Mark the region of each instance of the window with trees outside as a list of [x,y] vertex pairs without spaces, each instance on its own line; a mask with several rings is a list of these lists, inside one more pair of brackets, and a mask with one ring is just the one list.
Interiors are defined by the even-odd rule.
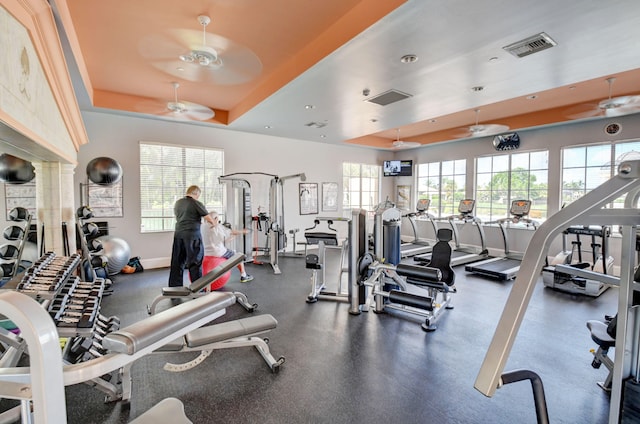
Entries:
[[527,199],[532,201],[530,217],[541,222],[547,218],[548,168],[548,151],[536,151],[538,152],[518,153],[480,157],[476,159],[476,215],[484,222],[494,221],[508,216],[512,200]]
[[140,142],[140,187],[141,233],[173,231],[175,226],[174,203],[180,198],[184,196],[188,187],[192,185],[197,185],[201,188],[202,192],[199,200],[204,203],[208,210],[224,211],[224,186],[218,183],[218,177],[223,175],[224,154],[223,150],[197,147],[190,147]]
[[379,198],[381,166],[355,163],[344,163],[343,164],[343,209],[360,208],[372,212],[379,203]]
[[458,213],[458,205],[460,201],[465,198],[466,160],[455,160],[418,164],[417,175],[417,199],[423,199],[427,198],[431,201],[429,210],[431,214],[437,217],[450,216]]
[[[574,201],[600,185],[615,175],[620,162],[628,159],[633,160],[640,159],[640,141],[632,141],[613,144],[611,143],[563,148],[562,153],[562,195],[561,204],[566,205]],[[610,207],[623,208],[625,195],[614,201]]]

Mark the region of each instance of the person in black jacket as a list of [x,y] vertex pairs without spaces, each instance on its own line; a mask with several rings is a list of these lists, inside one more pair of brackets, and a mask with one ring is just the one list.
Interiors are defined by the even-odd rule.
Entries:
[[201,232],[202,217],[213,226],[213,221],[203,203],[198,200],[201,193],[199,186],[193,185],[187,189],[186,196],[176,201],[174,208],[176,222],[172,250],[169,280],[169,287],[175,287],[182,286],[184,269],[187,268],[192,282],[196,280],[202,276],[202,264],[204,253]]

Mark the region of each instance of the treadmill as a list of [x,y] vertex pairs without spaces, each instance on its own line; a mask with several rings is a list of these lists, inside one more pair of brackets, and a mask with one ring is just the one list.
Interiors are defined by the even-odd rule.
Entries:
[[424,220],[420,218],[426,217],[426,220],[430,221],[433,227],[434,232],[437,236],[437,227],[434,216],[428,213],[428,211],[430,204],[430,199],[419,199],[416,206],[416,212],[412,212],[402,216],[408,219],[412,227],[414,235],[414,239],[410,242],[403,242],[400,246],[401,254],[401,258],[408,258],[419,254],[423,254],[431,252],[433,246],[426,240],[423,240],[418,237],[418,233],[416,225],[416,219]]
[[491,258],[464,266],[466,271],[505,281],[515,278],[519,270],[521,263],[523,254],[514,254],[509,251],[508,237],[506,227],[511,224],[525,224],[527,228],[531,227],[535,230],[539,226],[537,222],[528,218],[531,206],[531,200],[514,200],[511,204],[510,213],[511,217],[502,219],[495,221],[499,226],[503,239],[505,251],[504,256]]
[[[452,228],[455,247],[452,251],[451,258],[451,266],[453,267],[470,263],[482,260],[488,257],[488,250],[486,249],[484,232],[480,220],[473,215],[473,211],[475,206],[475,199],[462,199],[459,204],[458,210],[459,214],[450,216],[446,218]],[[462,246],[459,241],[459,235],[456,221],[474,224],[478,230],[480,241],[480,247],[468,246]],[[427,263],[431,261],[431,253],[417,255],[413,257],[416,262]]]

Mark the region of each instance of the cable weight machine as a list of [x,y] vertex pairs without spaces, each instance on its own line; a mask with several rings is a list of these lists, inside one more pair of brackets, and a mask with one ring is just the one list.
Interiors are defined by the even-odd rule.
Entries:
[[[230,193],[231,197],[228,203],[228,207],[232,214],[228,215],[233,219],[238,219],[238,222],[231,222],[239,227],[244,228],[250,227],[255,218],[251,214],[251,192],[249,183],[245,178],[241,178],[237,176],[262,175],[271,177],[269,191],[269,215],[258,215],[258,219],[266,224],[265,231],[267,242],[262,252],[269,255],[269,262],[275,274],[281,274],[278,262],[278,253],[286,247],[286,240],[284,220],[284,198],[283,194],[284,182],[289,179],[298,178],[302,181],[306,181],[306,175],[302,173],[281,177],[276,175],[260,172],[248,172],[246,173],[234,173],[218,177],[220,184],[229,182],[232,184]],[[243,244],[242,249],[237,249],[249,257],[254,257],[254,263],[259,263],[256,259],[258,248],[256,243],[252,243],[249,235],[242,235]]]

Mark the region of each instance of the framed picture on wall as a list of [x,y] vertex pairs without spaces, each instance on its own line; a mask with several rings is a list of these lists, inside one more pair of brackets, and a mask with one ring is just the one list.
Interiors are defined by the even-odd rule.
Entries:
[[397,185],[397,200],[396,204],[397,208],[402,209],[409,209],[409,205],[411,204],[411,185]]
[[318,214],[318,183],[299,183],[299,199],[300,215]]
[[322,211],[338,211],[338,184],[334,182],[322,182]]
[[123,179],[121,179],[117,182],[109,185],[99,185],[92,182],[89,182],[87,186],[88,204],[91,208],[96,218],[113,217],[123,217]]

